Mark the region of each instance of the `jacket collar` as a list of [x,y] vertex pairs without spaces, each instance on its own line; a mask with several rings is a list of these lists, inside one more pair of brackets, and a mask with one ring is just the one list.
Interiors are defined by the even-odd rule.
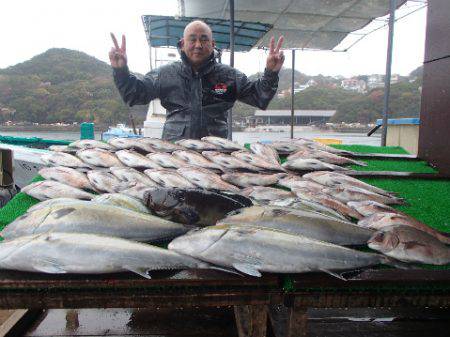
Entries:
[[[199,68],[198,71],[199,76],[202,76],[208,73],[212,70],[216,63],[216,61],[217,53],[215,49],[208,58],[204,62]],[[179,53],[180,53],[183,66],[183,71],[191,77],[194,73],[188,58],[186,54],[180,49],[178,49]]]

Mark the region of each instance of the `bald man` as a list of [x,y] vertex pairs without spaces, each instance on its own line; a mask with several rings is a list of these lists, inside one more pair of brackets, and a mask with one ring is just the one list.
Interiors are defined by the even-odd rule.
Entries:
[[278,73],[284,63],[284,54],[280,51],[284,37],[280,37],[276,46],[273,38],[271,39],[269,53],[266,64],[266,68],[262,77],[255,81],[249,81],[245,74],[227,65],[216,63],[215,43],[210,26],[199,20],[189,23],[185,28],[183,37],[180,41],[179,46],[181,60],[161,67],[150,72],[141,78],[129,72],[127,65],[126,46],[125,36],[122,36],[122,42],[120,48],[115,36],[111,34],[114,45],[109,54],[115,83],[124,101],[131,106],[138,104],[147,104],[155,98],[159,98],[163,107],[167,110],[166,120],[163,130],[162,138],[171,141],[182,139],[199,139],[205,136],[227,137],[227,112],[237,100],[265,110],[276,92],[278,84]]

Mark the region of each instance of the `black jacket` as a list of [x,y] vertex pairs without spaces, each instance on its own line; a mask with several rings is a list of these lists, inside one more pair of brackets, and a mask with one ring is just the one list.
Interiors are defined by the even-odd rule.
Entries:
[[208,135],[227,138],[227,112],[237,100],[265,110],[277,90],[278,82],[278,73],[266,70],[261,78],[255,81],[250,81],[245,74],[227,65],[217,63],[213,54],[200,68],[198,72],[193,72],[185,54],[181,52],[182,60],[163,66],[148,73],[143,78],[130,73],[127,67],[115,69],[113,73],[115,83],[125,103],[131,106],[138,104],[147,104],[155,98],[159,98],[163,107],[167,110],[166,121],[164,126],[162,138],[171,141],[185,138],[198,139]]

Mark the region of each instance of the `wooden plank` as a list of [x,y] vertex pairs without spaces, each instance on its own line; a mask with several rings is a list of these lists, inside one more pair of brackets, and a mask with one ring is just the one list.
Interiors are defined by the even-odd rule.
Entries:
[[301,337],[307,336],[308,317],[307,312],[307,308],[294,305],[288,309],[287,331],[286,336],[289,337]]
[[30,326],[42,313],[42,309],[35,309],[31,310],[27,309],[23,309],[21,310],[16,310],[0,327],[0,337],[12,337],[21,336],[27,331]]
[[240,306],[234,306],[234,311],[237,330],[239,337],[265,337],[267,330],[267,305],[242,305]]

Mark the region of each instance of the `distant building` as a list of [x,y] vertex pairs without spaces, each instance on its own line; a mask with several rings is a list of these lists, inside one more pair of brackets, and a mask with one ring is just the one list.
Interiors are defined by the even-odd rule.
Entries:
[[368,75],[367,86],[370,89],[372,89],[380,87],[384,87],[384,75],[382,75],[378,74]]
[[[331,117],[336,113],[336,110],[294,110],[294,125],[307,125],[313,123],[317,123],[322,124],[328,122]],[[291,123],[291,110],[255,110],[254,116],[256,124],[287,125]]]
[[349,90],[357,92],[362,93],[366,92],[366,82],[362,80],[360,80],[356,78],[351,78],[349,79],[345,79],[341,81],[341,87],[345,90]]

